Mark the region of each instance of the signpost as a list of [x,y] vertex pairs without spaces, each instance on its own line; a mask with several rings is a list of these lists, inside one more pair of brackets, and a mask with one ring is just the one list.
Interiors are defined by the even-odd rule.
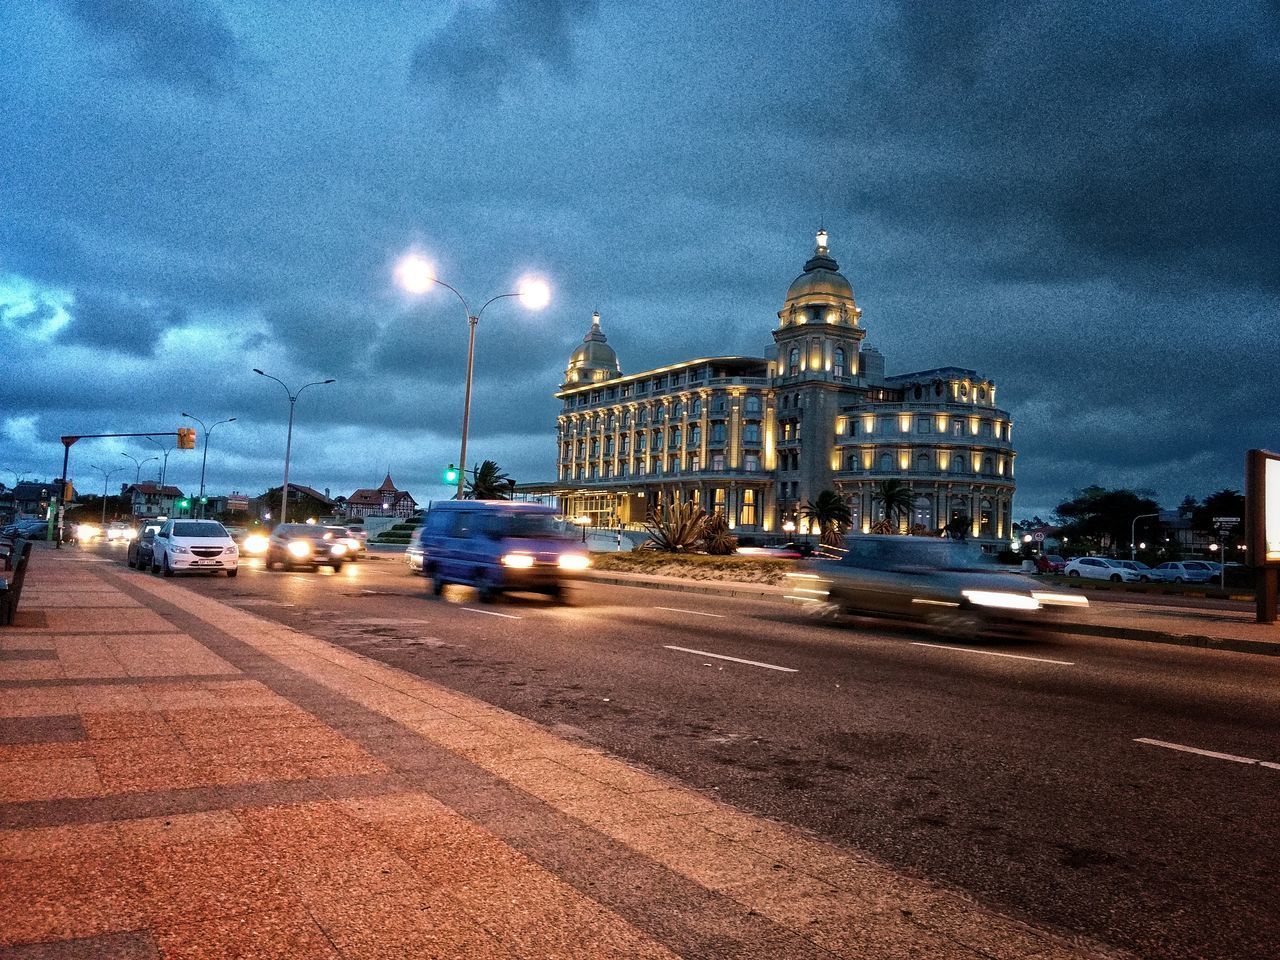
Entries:
[[1246,469],[1247,550],[1250,562],[1256,571],[1257,593],[1257,623],[1275,623],[1277,619],[1278,580],[1280,580],[1280,454],[1256,449],[1247,452]]

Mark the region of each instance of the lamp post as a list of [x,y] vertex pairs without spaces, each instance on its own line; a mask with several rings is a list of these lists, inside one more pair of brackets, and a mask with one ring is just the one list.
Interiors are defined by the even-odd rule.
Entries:
[[284,470],[284,477],[281,497],[280,524],[287,523],[287,503],[289,470],[291,454],[291,436],[295,405],[298,398],[304,390],[313,385],[326,385],[337,381],[332,378],[305,384],[295,393],[282,381],[277,378],[266,373],[260,369],[254,368],[253,372],[279,383],[286,391],[290,404]]
[[1137,548],[1136,541],[1136,524],[1139,519],[1159,517],[1159,513],[1148,513],[1134,517],[1131,526],[1131,560],[1136,560],[1136,552]]
[[132,455],[123,452],[121,455],[131,460],[135,463],[136,470],[135,475],[135,487],[140,483],[140,471],[141,465],[153,461],[158,461],[160,457],[151,457],[140,460]]
[[107,498],[109,478],[125,468],[121,467],[114,468],[109,470],[101,466],[94,464],[90,464],[91,468],[103,473],[104,486],[101,523],[104,528],[106,524]]
[[159,478],[160,494],[161,501],[163,501],[163,489],[165,485],[167,472],[167,458],[174,448],[170,447],[166,447],[157,440],[151,437],[144,437],[150,442],[155,443],[162,452],[163,456],[163,460]]
[[474,314],[467,301],[458,290],[435,276],[433,265],[418,254],[409,254],[402,258],[395,271],[400,287],[412,294],[423,294],[434,284],[450,290],[463,305],[469,328],[467,366],[465,385],[458,478],[455,499],[463,500],[473,373],[476,328],[485,308],[499,300],[518,296],[528,309],[542,309],[550,301],[550,290],[545,282],[534,278],[524,278],[517,292],[500,294],[487,300]]
[[200,424],[204,435],[202,461],[199,492],[200,502],[200,516],[203,520],[206,513],[204,496],[205,492],[205,472],[206,468],[209,437],[214,428],[222,424],[233,422],[238,418],[233,417],[226,420],[215,422],[212,426],[208,426],[199,418],[184,412],[181,417],[191,419]]

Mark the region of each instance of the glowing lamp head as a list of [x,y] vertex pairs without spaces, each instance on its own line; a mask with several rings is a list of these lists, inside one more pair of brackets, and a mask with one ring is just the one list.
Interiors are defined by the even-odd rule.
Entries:
[[435,283],[435,273],[433,264],[420,254],[410,253],[401,258],[395,270],[396,279],[401,288],[412,294],[423,294]]
[[546,281],[535,277],[525,277],[520,282],[518,288],[519,298],[521,302],[527,309],[536,310],[544,309],[550,302],[551,296],[550,288]]
[[817,232],[816,239],[816,244],[819,249],[826,249],[828,246],[828,234],[825,229],[821,229]]

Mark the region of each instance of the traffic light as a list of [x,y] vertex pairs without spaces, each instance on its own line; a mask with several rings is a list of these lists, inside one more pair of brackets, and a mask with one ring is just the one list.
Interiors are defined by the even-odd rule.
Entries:
[[196,429],[192,427],[180,427],[177,432],[178,444],[178,449],[194,449],[196,444]]
[[180,499],[177,503],[178,508],[185,510],[189,508],[191,500],[183,498],[185,499]]
[[443,473],[443,483],[454,485],[457,484],[459,477],[459,471],[452,462]]
[[203,496],[201,497],[200,498],[200,503],[203,505],[208,503],[208,498],[207,496]]

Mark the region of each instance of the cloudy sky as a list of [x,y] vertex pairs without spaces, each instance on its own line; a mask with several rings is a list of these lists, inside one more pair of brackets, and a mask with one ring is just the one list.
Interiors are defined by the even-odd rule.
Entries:
[[[1148,485],[1168,503],[1240,481],[1244,448],[1280,445],[1276,366],[1280,358],[1280,5],[1274,0],[1190,4],[1156,0],[690,4],[580,0],[6,0],[0,7],[0,481],[58,472],[61,434],[176,429],[182,410],[208,420],[238,417],[212,435],[209,487],[256,493],[279,479],[288,404],[281,387],[249,372],[259,366],[293,385],[334,377],[298,401],[292,478],[336,494],[379,482],[387,468],[421,500],[446,495],[439,470],[455,458],[466,344],[463,308],[444,290],[413,299],[392,281],[397,257],[414,248],[477,304],[535,272],[552,282],[554,302],[538,314],[503,300],[486,312],[478,334],[472,456],[497,459],[521,481],[553,477],[555,385],[597,306],[626,372],[701,354],[764,354],[781,300],[823,221],[890,373],[956,363],[997,378],[1020,452],[1018,514],[1043,511],[1087,483]],[[144,446],[88,440],[74,448],[73,473],[87,484],[90,463],[123,463]],[[198,482],[198,457],[174,453],[168,478],[186,488]]]

